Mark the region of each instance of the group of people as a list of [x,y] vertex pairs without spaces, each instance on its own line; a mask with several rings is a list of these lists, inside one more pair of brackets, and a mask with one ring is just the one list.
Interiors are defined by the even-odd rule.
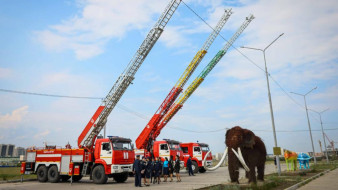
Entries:
[[175,162],[172,155],[169,160],[166,156],[163,162],[162,161],[160,157],[154,158],[144,157],[143,156],[141,161],[140,159],[140,155],[137,155],[133,165],[133,172],[135,176],[135,186],[138,187],[142,187],[141,182],[142,184],[142,177],[143,179],[143,184],[148,187],[151,183],[155,184],[156,183],[160,184],[162,173],[164,177],[164,182],[167,182],[169,176],[170,178],[170,182],[174,181],[173,180],[173,173],[175,172],[177,180],[177,182],[181,182],[180,173],[180,160],[178,155],[177,154]]

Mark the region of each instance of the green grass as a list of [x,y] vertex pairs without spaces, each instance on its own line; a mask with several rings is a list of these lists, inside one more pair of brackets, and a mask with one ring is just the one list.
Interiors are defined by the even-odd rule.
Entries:
[[[21,167],[1,167],[0,170],[0,181],[4,181],[11,180],[21,179],[20,168]],[[36,179],[36,175],[24,175],[24,179]]]
[[[308,170],[298,170],[295,172],[282,172],[282,176],[278,176],[278,174],[270,174],[265,176],[265,182],[257,185],[255,184],[250,185],[240,184],[242,185],[224,184],[216,185],[211,187],[201,188],[204,190],[277,190],[284,189],[302,181],[303,181],[319,173],[329,169],[332,170],[337,168],[338,166],[338,160],[334,160],[336,161],[331,161],[329,165],[327,163],[323,161],[318,162],[315,166],[312,162],[310,165],[310,169]],[[271,163],[266,163],[269,164]]]

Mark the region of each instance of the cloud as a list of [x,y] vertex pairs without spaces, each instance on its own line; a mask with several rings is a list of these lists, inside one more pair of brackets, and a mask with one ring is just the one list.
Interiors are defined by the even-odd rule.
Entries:
[[41,139],[48,135],[49,133],[50,135],[50,131],[48,130],[44,130],[46,131],[41,131],[43,132],[38,133],[35,135],[34,136],[35,139]]
[[0,79],[6,78],[10,78],[8,77],[12,76],[12,70],[7,68],[0,68]]
[[191,44],[187,39],[185,36],[185,32],[184,31],[185,27],[183,26],[167,26],[163,33],[163,34],[160,39],[166,46],[171,48],[176,47],[182,47],[191,46]]
[[148,0],[142,0],[136,1],[128,0],[113,0],[115,1],[105,0],[98,1],[92,0],[86,0],[82,2],[80,9],[79,14],[75,15],[68,19],[63,21],[59,24],[51,25],[46,29],[38,31],[35,31],[36,38],[41,43],[50,51],[63,51],[68,50],[73,51],[78,59],[81,60],[87,59],[102,53],[107,42],[114,38],[118,39],[124,37],[127,32],[136,29],[138,30],[147,28],[148,29],[153,22],[152,15],[157,15],[163,11],[166,3],[166,1]]
[[27,114],[28,112],[28,106],[24,106],[22,107],[21,107],[12,111],[12,113],[8,113],[4,115],[0,115],[0,128],[5,129],[12,128],[16,128],[19,123],[21,123],[21,122]]

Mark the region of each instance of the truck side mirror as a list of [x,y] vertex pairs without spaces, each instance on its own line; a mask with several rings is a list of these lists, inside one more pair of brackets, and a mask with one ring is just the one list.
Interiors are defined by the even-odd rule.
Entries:
[[131,148],[133,151],[134,147],[134,144],[132,142],[131,144]]

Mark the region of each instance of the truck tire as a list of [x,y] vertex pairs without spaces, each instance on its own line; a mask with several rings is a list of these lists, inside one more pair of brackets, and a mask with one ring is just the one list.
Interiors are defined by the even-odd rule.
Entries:
[[76,182],[81,180],[82,179],[82,175],[74,175],[73,177],[73,181]]
[[37,178],[39,182],[46,182],[48,179],[48,171],[46,166],[39,166],[36,173],[37,173]]
[[55,166],[51,166],[48,170],[48,181],[52,183],[56,183],[60,181],[60,174],[59,174],[57,166],[53,165]]
[[95,167],[92,172],[92,178],[94,183],[97,184],[105,184],[107,182],[108,178],[108,177],[105,173],[104,167],[101,165],[99,165]]
[[200,167],[199,170],[200,173],[205,173],[206,171],[207,170],[203,167]]
[[67,175],[62,175],[61,178],[62,183],[63,182],[66,182],[72,177]]
[[126,181],[128,179],[128,175],[130,174],[126,173],[118,173],[120,174],[115,174],[113,175],[113,179],[118,183],[122,183]]
[[195,173],[198,173],[199,169],[198,164],[194,161],[192,161],[192,169],[195,175]]

